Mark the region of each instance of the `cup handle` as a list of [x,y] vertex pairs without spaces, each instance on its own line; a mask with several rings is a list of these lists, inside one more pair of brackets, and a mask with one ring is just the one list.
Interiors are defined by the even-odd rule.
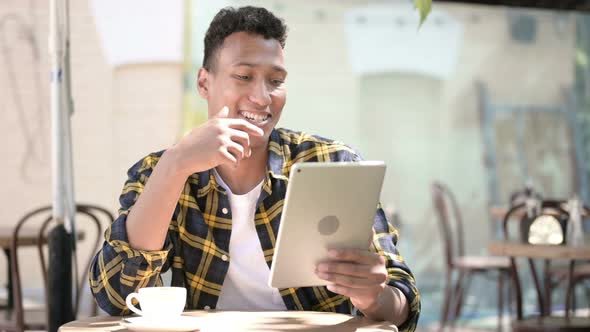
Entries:
[[141,316],[143,316],[143,312],[132,304],[132,299],[135,298],[139,300],[139,294],[137,293],[130,293],[126,298],[126,304],[129,309],[133,312]]

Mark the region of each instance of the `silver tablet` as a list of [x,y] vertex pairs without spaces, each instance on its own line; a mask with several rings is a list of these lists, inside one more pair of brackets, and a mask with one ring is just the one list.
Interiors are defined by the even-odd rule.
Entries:
[[292,166],[269,278],[269,286],[276,288],[283,288],[327,285],[326,281],[316,277],[315,270],[317,263],[326,259],[328,248],[351,248],[368,249],[372,236],[372,229],[386,168],[384,162],[376,161],[322,163],[316,162],[297,163]]

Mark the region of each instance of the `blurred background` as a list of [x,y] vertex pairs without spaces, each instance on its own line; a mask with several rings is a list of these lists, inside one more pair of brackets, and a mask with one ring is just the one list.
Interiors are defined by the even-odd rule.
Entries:
[[[75,113],[72,119],[76,199],[80,202],[92,202],[115,212],[128,167],[148,153],[168,147],[188,130],[206,120],[206,103],[196,95],[195,77],[202,60],[204,33],[214,14],[224,6],[256,5],[265,7],[286,20],[289,30],[286,48],[288,100],[279,126],[341,140],[358,149],[366,159],[386,160],[388,168],[380,202],[400,232],[399,249],[414,273],[422,293],[421,326],[425,328],[439,321],[445,268],[443,241],[430,194],[432,181],[440,181],[453,191],[463,216],[466,252],[486,255],[488,242],[499,237],[499,223],[489,209],[509,204],[510,194],[530,185],[547,197],[590,199],[588,181],[590,170],[590,16],[578,12],[435,2],[432,13],[419,29],[419,17],[410,1],[362,0],[159,1],[133,0],[71,1],[71,60]],[[10,226],[33,207],[51,203],[50,127],[47,41],[48,1],[1,0],[0,5],[0,150],[3,154],[0,193],[0,225]],[[474,278],[466,299],[460,325],[495,329],[496,279]],[[39,300],[43,288],[38,265],[33,248],[21,251],[24,261],[23,287],[31,305]],[[525,293],[525,310],[535,310],[534,293]],[[0,284],[6,284],[5,257],[0,257]],[[92,246],[81,243],[80,255],[86,255]],[[588,307],[587,297],[581,296],[578,307]]]

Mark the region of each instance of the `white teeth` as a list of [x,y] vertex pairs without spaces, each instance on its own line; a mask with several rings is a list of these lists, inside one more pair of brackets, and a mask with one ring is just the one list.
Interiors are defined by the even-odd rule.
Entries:
[[257,122],[261,123],[260,122],[266,121],[269,117],[270,119],[270,115],[266,114],[259,114],[243,111],[241,111],[240,114],[241,115],[245,118],[251,121]]

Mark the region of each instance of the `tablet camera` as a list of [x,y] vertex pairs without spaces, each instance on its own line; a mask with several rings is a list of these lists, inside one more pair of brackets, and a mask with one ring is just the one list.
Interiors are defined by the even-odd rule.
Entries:
[[329,215],[321,219],[318,223],[318,230],[321,235],[327,236],[336,233],[339,227],[339,221],[337,217],[333,215]]

